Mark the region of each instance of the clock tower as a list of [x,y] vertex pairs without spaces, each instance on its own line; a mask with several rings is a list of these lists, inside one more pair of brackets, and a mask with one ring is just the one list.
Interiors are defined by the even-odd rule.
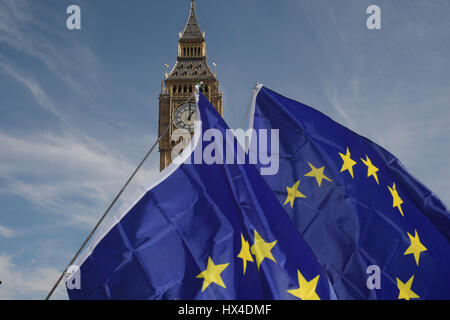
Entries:
[[170,72],[166,73],[164,79],[159,97],[159,137],[163,134],[165,129],[170,125],[168,133],[162,138],[159,145],[160,157],[160,170],[164,169],[172,162],[171,155],[172,149],[178,142],[171,139],[173,131],[178,128],[189,130],[192,134],[194,129],[195,113],[195,99],[193,98],[188,102],[186,102],[195,90],[195,83],[203,82],[201,89],[205,96],[222,116],[223,115],[222,102],[222,93],[219,89],[219,83],[216,77],[216,71],[212,72],[207,62],[206,55],[206,48],[205,33],[200,31],[196,15],[194,0],[191,0],[191,6],[188,20],[183,32],[179,34],[177,60]]

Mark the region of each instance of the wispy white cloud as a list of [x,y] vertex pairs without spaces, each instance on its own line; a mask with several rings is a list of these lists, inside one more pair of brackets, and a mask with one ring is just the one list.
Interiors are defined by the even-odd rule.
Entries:
[[[43,11],[37,10],[31,3],[18,1],[5,0],[0,3],[0,43],[5,45],[19,53],[33,57],[45,65],[51,72],[65,83],[68,87],[77,92],[86,98],[89,96],[86,89],[88,85],[87,80],[96,78],[96,66],[97,62],[95,56],[87,45],[69,36],[68,31],[64,28],[49,28],[49,20],[60,24],[64,24],[61,20],[64,16],[58,15],[58,13],[51,9]],[[12,58],[6,63],[9,66],[14,63],[14,59]],[[76,81],[81,77],[85,81]]]
[[354,130],[357,130],[357,125],[354,112],[352,112],[352,104],[346,99],[348,101],[342,101],[342,95],[338,93],[336,87],[324,85],[324,93],[328,98],[332,106],[337,113],[342,119],[337,119],[339,122]]
[[[58,213],[75,222],[92,224],[101,211],[134,169],[136,163],[123,157],[114,155],[109,152],[106,146],[97,141],[87,137],[80,137],[68,134],[60,135],[49,133],[16,136],[0,131],[0,147],[2,151],[0,155],[0,193],[11,194],[24,198],[37,206],[54,213]],[[137,177],[131,188],[135,188],[145,183],[148,178],[158,172],[155,166],[143,170]]]
[[[39,267],[31,265],[25,266],[18,265],[13,261],[16,256],[10,255],[0,254],[0,279],[2,283],[0,286],[0,300],[21,299],[27,299],[30,297],[34,297],[34,299],[43,299],[46,295],[60,274],[57,269],[50,267]],[[55,293],[54,299],[66,299],[67,295],[64,291],[64,287],[62,284]]]
[[58,117],[62,121],[64,121],[64,118],[61,112],[56,108],[54,104],[48,96],[42,89],[37,81],[33,80],[30,75],[25,76],[24,74],[20,73],[17,69],[13,69],[11,65],[9,65],[1,60],[5,60],[4,58],[2,59],[2,55],[0,55],[0,69],[4,71],[21,84],[25,86],[30,92],[42,108],[47,111]]
[[19,235],[19,231],[15,230],[13,230],[4,226],[0,225],[0,237],[11,238],[13,238]]

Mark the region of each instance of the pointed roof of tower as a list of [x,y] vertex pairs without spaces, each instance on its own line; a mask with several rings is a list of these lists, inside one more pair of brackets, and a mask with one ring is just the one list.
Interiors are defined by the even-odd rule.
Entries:
[[204,41],[204,38],[202,33],[200,30],[196,15],[195,6],[195,1],[191,0],[191,5],[190,14],[185,28],[180,38],[180,41]]

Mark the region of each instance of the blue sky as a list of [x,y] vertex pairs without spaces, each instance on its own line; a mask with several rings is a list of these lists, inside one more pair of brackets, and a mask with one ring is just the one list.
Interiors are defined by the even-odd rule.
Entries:
[[[174,64],[177,51],[177,36],[188,20],[189,0],[148,1],[144,0],[93,1],[37,0],[0,0],[0,281],[0,299],[42,299],[114,196],[155,139],[157,132],[158,98],[165,63]],[[446,0],[367,1],[363,0],[279,0],[196,0],[200,26],[206,31],[208,62],[216,61],[218,75],[224,95],[224,118],[234,129],[240,125],[256,82],[261,82],[271,89],[316,108],[348,127],[387,148],[401,160],[408,170],[438,195],[446,204],[450,203],[450,38],[450,3]],[[114,211],[132,200],[145,182],[159,171],[159,157],[155,152]],[[65,28],[66,9],[71,3],[81,6],[82,30],[70,31]],[[366,28],[366,8],[372,4],[380,5],[382,12],[382,30],[371,31]],[[54,297],[63,299],[67,296],[61,286]]]

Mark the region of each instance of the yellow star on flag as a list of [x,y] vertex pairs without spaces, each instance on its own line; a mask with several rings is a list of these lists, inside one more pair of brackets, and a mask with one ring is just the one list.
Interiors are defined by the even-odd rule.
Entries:
[[285,205],[290,202],[291,208],[293,208],[293,205],[296,198],[306,198],[306,196],[300,192],[299,193],[298,189],[300,182],[300,180],[299,180],[290,188],[291,187],[286,187],[288,195],[284,204]]
[[211,283],[215,283],[220,286],[224,288],[226,288],[226,287],[221,277],[221,273],[228,267],[229,263],[217,265],[216,266],[210,256],[208,259],[207,269],[200,273],[196,278],[203,278],[204,280],[202,289],[202,293]]
[[254,230],[254,243],[251,248],[251,252],[256,258],[257,265],[259,270],[261,264],[264,259],[267,258],[277,263],[271,252],[272,248],[274,247],[277,242],[278,241],[276,241],[269,243],[265,242],[263,238],[260,236],[256,230]]
[[418,235],[417,230],[415,230],[415,236],[410,235],[412,234],[407,233],[410,239],[411,243],[411,244],[405,252],[404,255],[413,254],[416,262],[417,266],[419,266],[419,261],[421,252],[427,251],[427,249],[420,241],[420,239]]
[[373,165],[369,157],[366,154],[366,160],[365,160],[361,158],[361,160],[368,168],[368,172],[367,177],[373,176],[379,186],[379,181],[377,173],[379,170],[378,168]]
[[311,171],[304,175],[306,176],[315,178],[319,186],[320,187],[324,178],[326,180],[330,182],[332,181],[332,180],[324,175],[324,172],[325,166],[318,168],[314,167],[311,163],[308,162],[309,166],[311,167]]
[[320,275],[316,276],[315,278],[310,281],[306,281],[306,280],[299,270],[298,271],[298,280],[299,288],[297,289],[287,290],[287,292],[298,298],[302,300],[320,300],[320,297],[317,295],[316,290],[317,285]]
[[340,171],[341,173],[347,170],[350,172],[352,178],[354,178],[353,169],[353,165],[354,167],[357,163],[352,159],[351,160],[351,155],[348,147],[347,146],[346,154],[339,153],[343,161],[343,163],[342,167]]
[[414,279],[414,275],[405,283],[404,283],[398,278],[396,278],[397,282],[397,286],[399,290],[399,294],[398,299],[403,299],[407,300],[420,298],[416,293],[411,290],[412,283]]
[[250,249],[249,242],[245,240],[244,236],[241,234],[242,247],[240,252],[237,257],[242,259],[243,261],[243,272],[245,276],[247,263],[248,261],[252,262],[254,261],[252,256],[250,252]]
[[392,189],[389,185],[388,187],[391,194],[393,198],[393,208],[397,207],[400,212],[402,216],[404,216],[403,211],[401,206],[403,203],[402,199],[400,197],[396,188],[396,184],[394,182]]

